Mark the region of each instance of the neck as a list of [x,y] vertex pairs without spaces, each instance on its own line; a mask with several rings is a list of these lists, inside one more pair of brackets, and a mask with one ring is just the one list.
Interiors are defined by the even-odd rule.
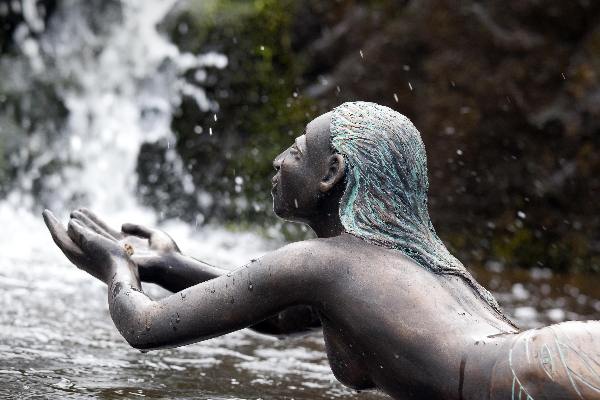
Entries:
[[338,236],[344,232],[343,226],[337,215],[331,215],[335,218],[323,218],[319,220],[309,222],[308,224],[315,233],[319,238],[326,238],[331,237]]
[[341,222],[339,214],[339,200],[331,200],[322,203],[319,207],[320,211],[310,219],[307,223],[319,238],[327,238],[341,235],[344,231],[344,228]]
[[341,235],[344,231],[344,228],[340,220],[339,211],[340,202],[343,191],[343,188],[340,184],[333,192],[321,199],[319,206],[317,207],[318,211],[306,222],[319,238],[327,238]]

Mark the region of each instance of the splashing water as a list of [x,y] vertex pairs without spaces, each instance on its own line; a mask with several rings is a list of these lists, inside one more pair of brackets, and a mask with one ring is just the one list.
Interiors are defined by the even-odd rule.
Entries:
[[[52,68],[53,79],[67,82],[58,88],[69,113],[65,135],[51,143],[45,157],[40,157],[35,165],[20,177],[22,189],[30,188],[40,169],[54,158],[64,161],[67,166],[61,173],[46,179],[52,194],[50,207],[58,209],[83,197],[89,206],[103,213],[125,213],[129,215],[138,207],[132,192],[135,185],[135,167],[140,144],[145,141],[152,142],[162,138],[173,142],[175,139],[169,128],[173,109],[180,102],[182,94],[193,95],[201,109],[206,111],[217,108],[217,104],[209,100],[201,87],[194,86],[180,78],[184,72],[206,68],[224,68],[228,62],[225,56],[213,53],[198,56],[179,52],[178,48],[157,32],[156,26],[173,6],[174,1],[148,1],[133,0],[122,3],[118,10],[105,11],[107,19],[120,12],[120,24],[107,27],[100,34],[84,23],[89,7],[75,1],[65,2],[39,43],[28,37],[23,38],[21,46],[30,63],[38,74],[48,74],[47,69]],[[10,199],[12,204],[34,205],[26,190],[12,192]],[[191,178],[180,168],[181,179],[193,190]],[[178,158],[172,149],[172,158]]]

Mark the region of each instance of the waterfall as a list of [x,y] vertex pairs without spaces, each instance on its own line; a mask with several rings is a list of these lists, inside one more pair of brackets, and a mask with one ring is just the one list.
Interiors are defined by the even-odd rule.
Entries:
[[[123,222],[132,221],[153,225],[160,219],[155,211],[140,205],[135,197],[137,157],[142,143],[162,140],[171,144],[167,157],[178,168],[177,172],[185,190],[190,193],[197,192],[174,147],[175,137],[170,128],[171,118],[184,95],[193,97],[202,111],[217,111],[219,105],[208,97],[199,82],[193,83],[182,77],[187,73],[201,77],[207,68],[226,68],[227,56],[218,53],[194,54],[183,52],[164,35],[159,32],[158,26],[176,4],[176,0],[125,0],[95,1],[61,0],[46,24],[34,1],[23,1],[21,5],[24,21],[14,32],[14,41],[18,55],[4,71],[10,75],[8,80],[28,91],[35,81],[51,82],[53,89],[66,108],[66,118],[58,134],[49,136],[42,132],[31,132],[9,162],[20,164],[15,186],[0,204],[0,222],[5,228],[0,234],[0,248],[8,249],[0,259],[0,274],[8,272],[11,257],[19,259],[18,263],[31,263],[29,255],[33,251],[61,264],[67,264],[52,244],[38,212],[43,208],[50,208],[65,222],[69,211],[78,206],[88,207],[117,227]],[[165,227],[195,248],[193,235],[201,234],[215,246],[224,249],[240,242],[236,235],[209,227],[201,233],[195,232],[196,227],[176,221],[167,221]],[[238,244],[225,262],[236,265],[261,252],[262,241],[252,236],[247,248]],[[227,254],[212,251],[207,247],[194,254],[205,253],[225,259]],[[6,127],[0,127],[0,135],[6,135]],[[25,155],[37,154],[24,163]]]
[[[182,93],[193,93],[200,109],[207,111],[219,106],[207,98],[201,86],[194,86],[180,77],[187,71],[226,66],[227,60],[224,55],[212,53],[200,55],[179,52],[177,47],[157,31],[157,26],[174,5],[174,0],[131,0],[109,3],[99,15],[90,18],[90,3],[72,0],[62,3],[38,41],[23,32],[19,33],[18,44],[35,74],[50,75],[55,82],[65,82],[56,87],[68,111],[68,118],[64,136],[47,145],[46,154],[35,160],[35,164],[19,177],[19,188],[9,196],[10,203],[32,206],[33,200],[29,196],[33,180],[39,177],[41,168],[49,162],[57,159],[67,166],[54,176],[45,177],[47,191],[52,191],[46,206],[59,210],[66,205],[82,202],[101,213],[130,213],[140,209],[133,195],[135,184],[135,167],[139,148],[143,142],[151,142],[161,139],[174,142],[175,138],[170,129],[171,116],[181,99]],[[189,192],[194,190],[191,178],[180,167],[180,178]],[[36,22],[27,26],[40,26],[40,18],[31,15],[27,18]],[[92,28],[91,24],[102,25],[100,30]],[[177,158],[176,152],[171,150],[171,158]]]

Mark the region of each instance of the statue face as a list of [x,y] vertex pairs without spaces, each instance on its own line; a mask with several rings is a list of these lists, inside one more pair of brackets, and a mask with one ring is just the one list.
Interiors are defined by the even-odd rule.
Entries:
[[273,185],[272,192],[274,213],[280,217],[290,221],[307,222],[319,214],[319,201],[324,195],[321,183],[328,171],[328,159],[331,155],[330,142],[330,132],[329,128],[331,113],[326,113],[314,119],[306,126],[305,133],[295,139],[292,145],[276,157],[273,163],[276,173],[272,180]]

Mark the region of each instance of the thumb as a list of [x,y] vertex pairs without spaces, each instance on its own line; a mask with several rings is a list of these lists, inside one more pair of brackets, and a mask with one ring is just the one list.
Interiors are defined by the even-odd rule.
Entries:
[[149,239],[152,234],[153,234],[154,230],[150,228],[146,227],[142,225],[129,223],[122,224],[121,232],[127,234],[137,236],[142,238]]

